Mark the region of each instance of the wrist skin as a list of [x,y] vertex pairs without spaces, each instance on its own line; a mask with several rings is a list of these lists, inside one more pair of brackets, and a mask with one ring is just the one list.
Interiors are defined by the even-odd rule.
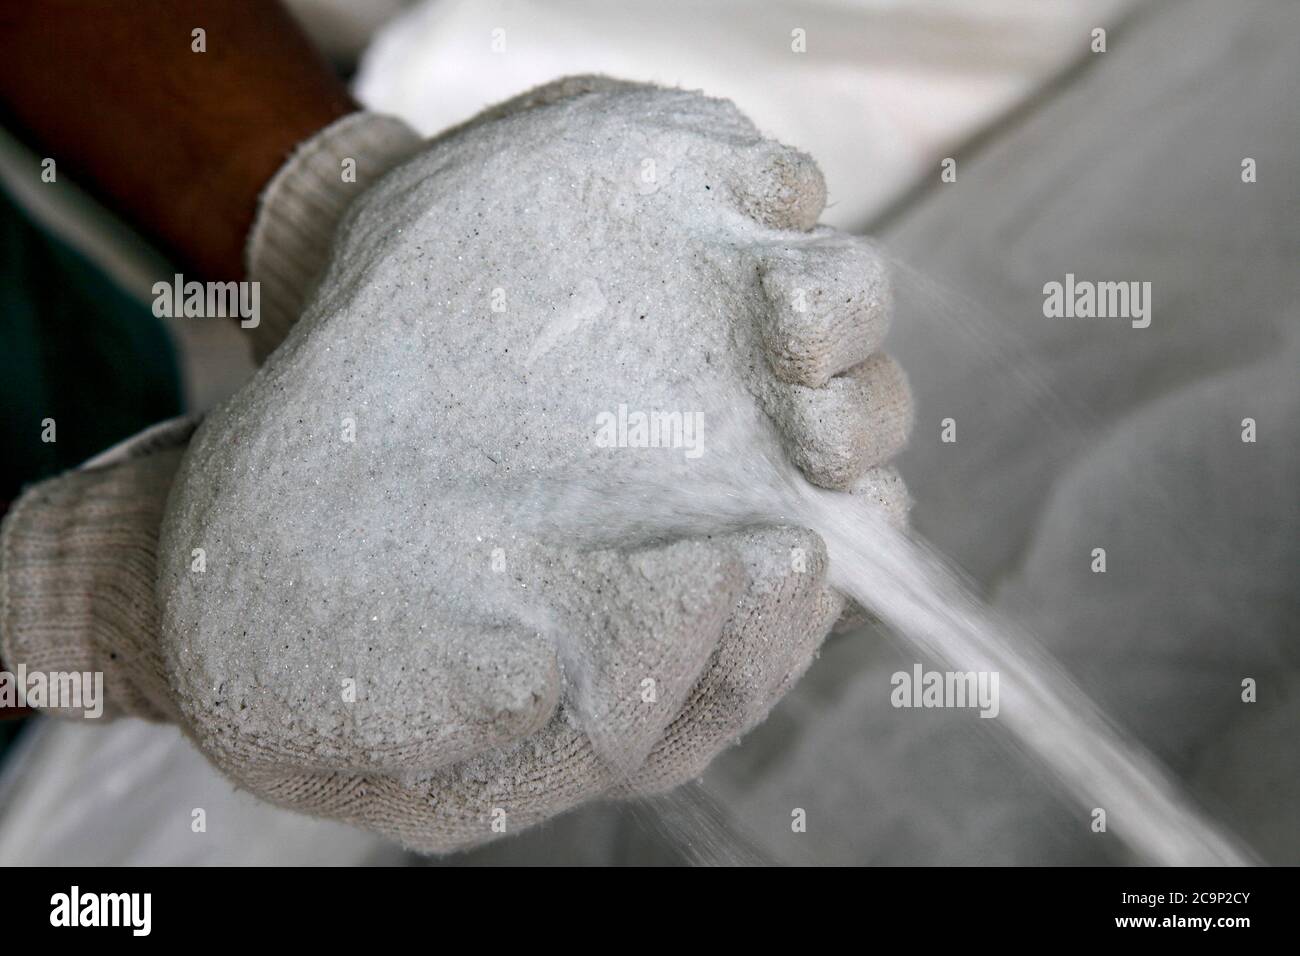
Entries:
[[[343,85],[311,47],[287,12],[272,0],[188,0],[183,4],[143,2],[85,4],[83,0],[43,0],[39,3],[6,3],[0,13],[0,106],[6,122],[45,157],[54,158],[58,175],[69,175],[98,196],[200,278],[228,280],[244,278],[243,249],[263,188],[298,144],[356,107]],[[195,29],[204,30],[204,52],[195,51]]]

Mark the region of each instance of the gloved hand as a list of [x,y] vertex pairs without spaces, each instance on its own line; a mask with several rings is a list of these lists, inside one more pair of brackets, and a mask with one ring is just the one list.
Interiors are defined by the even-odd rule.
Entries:
[[[646,520],[619,526],[620,501],[595,528],[551,489],[667,490],[695,481],[714,487],[749,477],[736,458],[773,440],[819,485],[868,492],[899,513],[906,493],[882,464],[901,444],[910,416],[901,373],[875,352],[884,334],[889,302],[880,262],[860,242],[812,227],[825,196],[819,173],[808,157],[765,140],[729,104],[682,92],[577,77],[534,91],[432,141],[349,206],[323,277],[288,340],[248,387],[204,422],[180,466],[153,568],[157,509],[108,506],[123,485],[156,499],[178,455],[155,452],[36,487],[19,505],[4,532],[4,660],[65,642],[69,656],[108,664],[128,709],[177,720],[227,775],[275,803],[371,826],[424,850],[449,850],[521,828],[595,796],[664,789],[697,775],[720,749],[758,722],[809,663],[844,602],[825,585],[825,549],[811,531],[769,524],[698,534]],[[600,441],[601,422],[640,412],[674,413],[704,426],[693,447],[645,448],[636,440]],[[52,568],[82,574],[78,626],[53,634],[7,584],[26,575],[25,593],[58,605]],[[105,513],[126,528],[97,536],[124,549],[110,564],[75,559]],[[155,578],[163,616],[157,631],[144,593]],[[256,278],[258,241],[276,230],[259,226],[250,249]],[[273,223],[274,183],[261,219]],[[544,502],[546,527],[527,520]]]

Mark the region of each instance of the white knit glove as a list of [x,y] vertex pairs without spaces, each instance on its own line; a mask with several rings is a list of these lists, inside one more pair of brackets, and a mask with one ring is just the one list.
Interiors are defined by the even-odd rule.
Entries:
[[[565,510],[567,489],[671,489],[745,476],[726,432],[734,427],[761,452],[770,434],[817,484],[872,493],[899,513],[906,493],[881,463],[900,447],[911,414],[900,372],[876,354],[889,308],[880,262],[858,241],[812,227],[825,197],[820,175],[808,157],[765,140],[729,104],[686,93],[577,77],[533,92],[433,141],[349,207],[324,277],[289,339],[248,387],[202,425],[182,463],[158,551],[162,649],[146,638],[132,686],[160,695],[156,713],[177,717],[207,754],[235,780],[276,803],[373,827],[419,849],[449,850],[513,831],[597,796],[668,788],[698,774],[718,751],[758,722],[806,667],[844,604],[825,584],[825,550],[813,532],[768,524],[692,536],[668,520],[621,524],[617,506],[593,528]],[[682,449],[605,447],[592,432],[621,409],[700,415],[699,458]],[[10,579],[9,542],[41,537],[40,518],[7,527],[4,578]],[[84,623],[98,647],[119,646],[93,607]],[[168,469],[156,455],[124,465],[143,482]],[[539,496],[553,508],[532,524]],[[37,627],[18,646],[41,643]]]

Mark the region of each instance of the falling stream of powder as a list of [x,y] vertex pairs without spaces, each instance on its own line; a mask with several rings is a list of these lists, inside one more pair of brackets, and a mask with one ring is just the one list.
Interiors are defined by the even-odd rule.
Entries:
[[[998,673],[1000,710],[996,719],[981,722],[1004,728],[1057,783],[1066,797],[1086,812],[1104,807],[1108,826],[1144,861],[1160,865],[1243,865],[1253,862],[1249,851],[1193,804],[1169,775],[1136,741],[1115,727],[1032,637],[985,605],[939,554],[913,534],[892,527],[879,505],[868,498],[825,491],[809,484],[786,460],[770,431],[737,412],[747,403],[715,396],[705,406],[729,410],[723,422],[714,418],[707,452],[688,477],[595,488],[572,482],[535,489],[527,497],[550,533],[578,537],[586,546],[628,539],[697,534],[766,522],[801,525],[816,530],[828,544],[831,585],[866,608],[931,663],[949,671]],[[696,790],[685,800],[668,799],[666,818],[657,822],[705,862],[743,862],[762,855],[752,847],[725,848],[728,836],[706,791]]]
[[1057,779],[1083,809],[1106,808],[1108,824],[1140,856],[1151,863],[1165,865],[1229,865],[1249,862],[1244,850],[1191,804],[1172,780],[1140,746],[1118,731],[1038,644],[980,602],[934,552],[889,527],[863,502],[818,497],[811,500],[804,519],[828,541],[833,585],[862,603],[930,660],[953,671],[998,672],[1001,710],[996,722],[1007,728]]

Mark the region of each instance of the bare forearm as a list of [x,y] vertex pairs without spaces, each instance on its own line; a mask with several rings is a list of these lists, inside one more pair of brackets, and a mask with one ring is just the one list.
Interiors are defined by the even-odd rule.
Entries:
[[[0,97],[12,123],[44,154],[165,247],[179,262],[205,276],[235,279],[243,274],[242,249],[261,189],[297,143],[355,107],[343,86],[316,54],[287,13],[273,0],[216,0],[100,2],[93,0],[43,0],[6,5],[0,16]],[[193,30],[203,29],[206,52],[195,52]]]

